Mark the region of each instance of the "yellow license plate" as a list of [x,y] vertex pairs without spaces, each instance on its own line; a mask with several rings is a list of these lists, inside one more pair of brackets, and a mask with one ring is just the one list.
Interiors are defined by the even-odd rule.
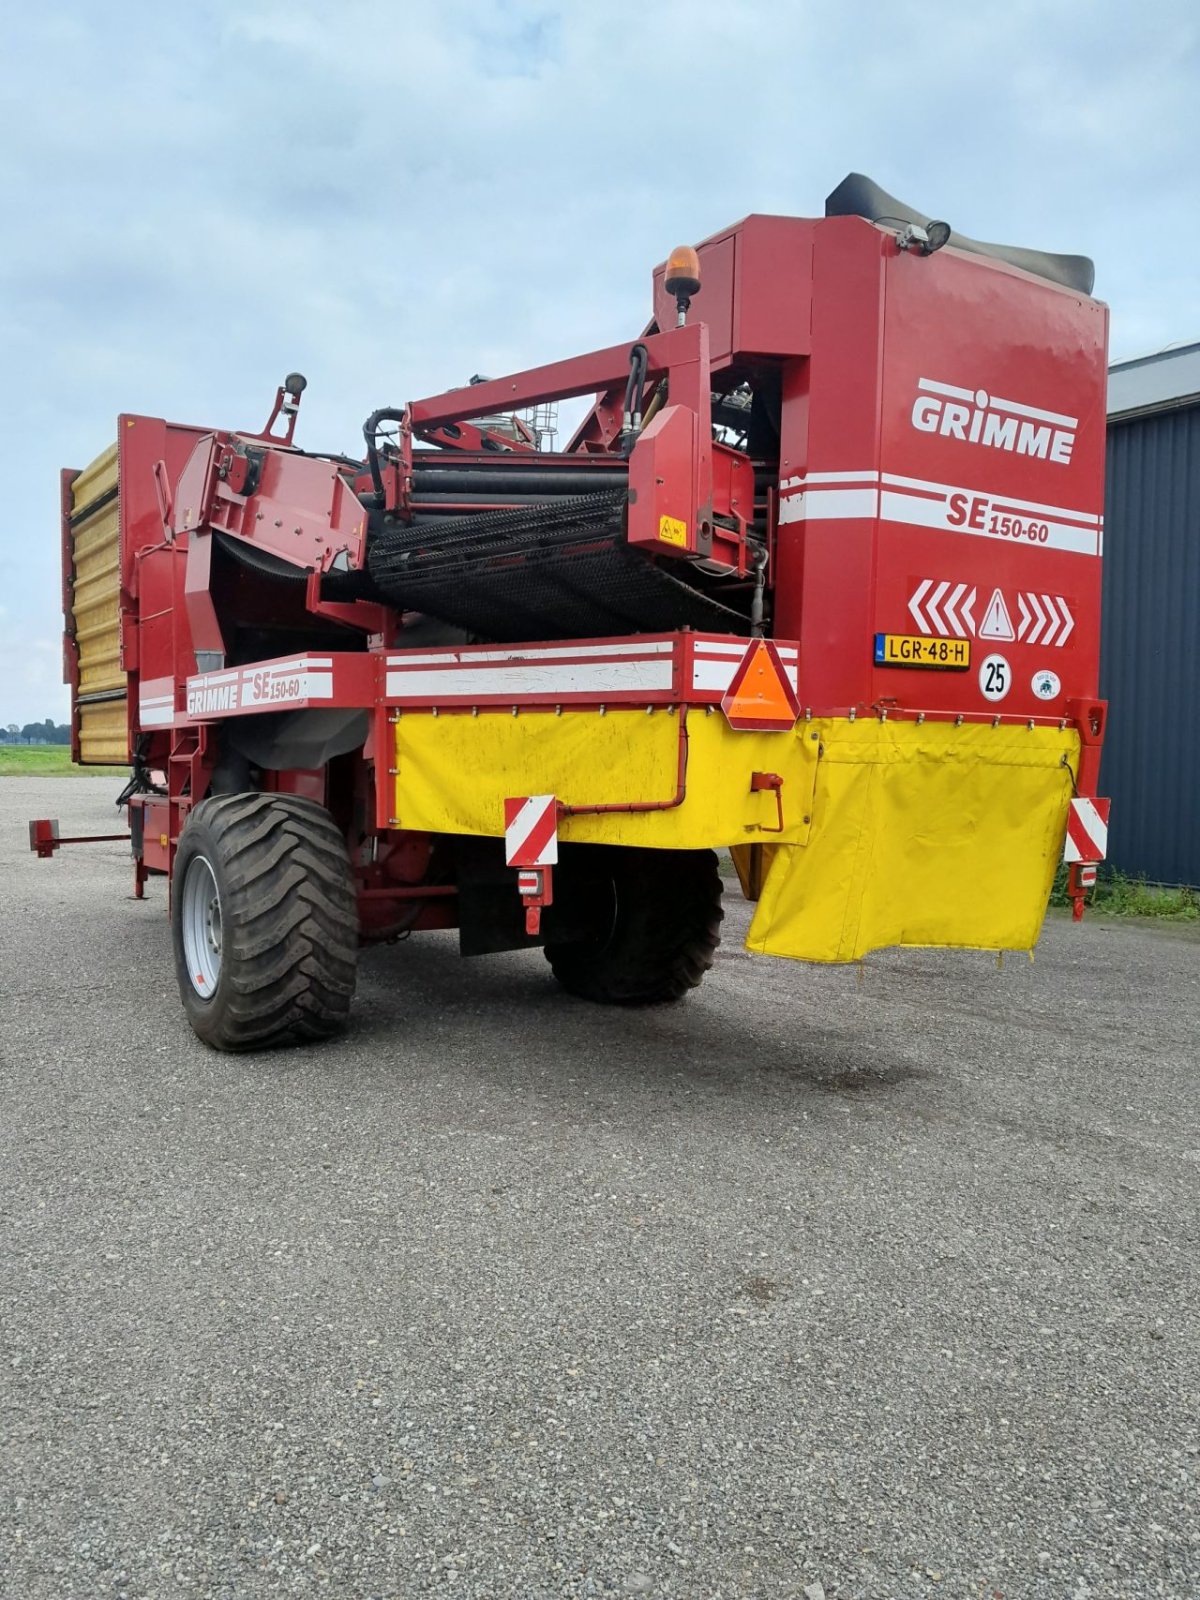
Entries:
[[936,668],[950,670],[966,670],[971,664],[971,642],[965,639],[912,636],[881,633],[875,635],[874,660],[876,665]]

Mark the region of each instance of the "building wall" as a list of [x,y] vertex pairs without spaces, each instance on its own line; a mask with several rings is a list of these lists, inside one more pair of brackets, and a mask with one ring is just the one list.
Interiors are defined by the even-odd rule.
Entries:
[[1108,859],[1117,870],[1155,882],[1200,886],[1200,403],[1109,422],[1100,692],[1110,703],[1100,791],[1112,798]]

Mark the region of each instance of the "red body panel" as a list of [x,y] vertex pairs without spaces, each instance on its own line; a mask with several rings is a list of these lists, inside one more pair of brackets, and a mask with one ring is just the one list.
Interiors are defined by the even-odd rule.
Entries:
[[[973,273],[970,258],[946,251],[928,261],[902,254],[887,259],[885,315],[889,335],[882,373],[880,464],[882,505],[873,625],[879,630],[911,632],[910,600],[925,578],[976,590],[976,639],[1011,662],[1012,692],[994,706],[1008,714],[1045,715],[1048,706],[1063,711],[1068,697],[1094,695],[1097,691],[1105,429],[1107,312],[1095,302],[997,265],[989,274]],[[959,678],[946,703],[956,709],[979,709],[977,673]],[[874,696],[884,694],[884,680],[899,677],[901,699],[920,692],[910,673],[888,669],[874,673]],[[1069,608],[1057,627],[1035,625],[1041,595]],[[1049,696],[1034,694],[1033,675],[1044,668],[1058,675],[1060,690]],[[971,400],[934,393],[922,386],[935,383],[974,395]]]
[[[736,355],[761,355],[781,360],[809,354],[812,347],[812,264],[814,239],[828,223],[768,215],[751,215],[731,229],[712,237],[700,247],[703,283],[692,314],[708,326],[713,366],[722,366]],[[675,321],[675,304],[664,288],[665,268],[660,266],[654,274],[654,311],[659,327],[670,327]]]
[[194,650],[180,594],[186,557],[186,542],[169,543],[155,486],[155,466],[163,462],[168,483],[176,484],[203,430],[142,416],[122,415],[118,420],[118,468],[120,488],[120,532],[122,575],[122,652],[128,679],[128,707],[131,754],[144,728],[139,716],[140,686],[144,677],[181,682],[194,667]]
[[[946,250],[927,259],[899,251],[890,235],[851,218],[822,223],[815,252],[814,292],[824,313],[814,316],[813,357],[789,373],[785,388],[775,625],[802,640],[802,697],[819,710],[894,706],[977,715],[1062,716],[1071,696],[1094,696],[1097,684],[1107,310],[1097,302],[1009,268]],[[876,665],[870,642],[882,633],[969,640],[977,663],[993,653],[1007,661],[1011,684],[1000,701],[984,694],[977,666],[956,674]],[[1057,692],[1033,691],[1038,673],[1057,676]]]

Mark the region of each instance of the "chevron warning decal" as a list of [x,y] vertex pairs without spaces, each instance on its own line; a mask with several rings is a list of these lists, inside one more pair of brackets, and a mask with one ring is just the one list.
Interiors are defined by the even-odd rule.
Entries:
[[1040,643],[1044,646],[1063,647],[1075,626],[1075,619],[1064,597],[1023,591],[1017,597],[1019,616],[1017,639],[1028,644]]
[[938,581],[932,578],[921,579],[908,602],[908,609],[922,634],[954,635],[960,637],[976,634],[974,612],[978,590],[962,582],[954,584],[949,580]]

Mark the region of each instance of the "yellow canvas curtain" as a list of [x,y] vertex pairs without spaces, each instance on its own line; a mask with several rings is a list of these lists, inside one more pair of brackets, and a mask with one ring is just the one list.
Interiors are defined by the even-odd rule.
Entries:
[[1061,850],[1078,751],[1078,734],[1055,728],[864,721],[823,721],[810,837],[805,845],[781,845],[774,851],[746,944],[751,951],[823,962],[847,962],[886,946],[942,946],[993,949],[1030,949],[1036,941]]
[[[1057,727],[835,719],[803,721],[790,733],[738,733],[719,715],[690,715],[687,799],[674,809],[568,817],[562,824],[563,840],[669,848],[764,846],[768,869],[746,946],[752,951],[823,962],[851,962],[872,949],[900,945],[1027,950],[1036,940],[1061,851],[1079,736]],[[676,787],[679,721],[664,711],[580,712],[440,716],[404,713],[394,727],[395,813],[399,826],[445,833],[501,834],[505,796],[551,792],[570,805],[667,799]],[[776,793],[751,790],[755,770],[781,775],[785,832],[772,844]]]

